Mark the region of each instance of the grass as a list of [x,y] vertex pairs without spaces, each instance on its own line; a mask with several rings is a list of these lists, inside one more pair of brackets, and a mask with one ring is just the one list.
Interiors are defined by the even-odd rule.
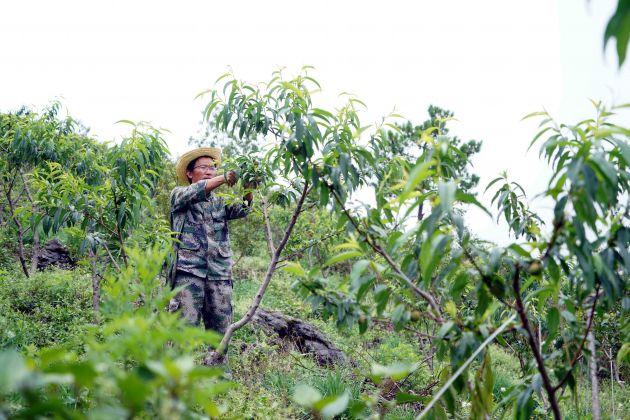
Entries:
[[69,347],[80,347],[81,338],[92,319],[91,294],[91,284],[88,276],[82,275],[80,271],[51,270],[35,273],[29,278],[7,272],[0,272],[0,348],[7,347],[23,348],[29,346],[42,347],[57,344],[63,344]]
[[[291,397],[296,384],[306,384],[318,389],[324,396],[339,395],[346,391],[350,393],[352,401],[359,401],[362,393],[375,391],[375,386],[365,379],[372,363],[388,364],[396,362],[419,360],[420,352],[404,334],[394,334],[377,328],[368,330],[363,336],[355,329],[338,330],[332,323],[321,319],[312,309],[290,290],[291,279],[279,271],[270,284],[261,304],[263,308],[281,311],[285,314],[302,319],[313,324],[325,334],[354,361],[354,365],[329,367],[319,367],[311,357],[281,348],[262,333],[247,326],[236,333],[230,348],[230,361],[235,380],[240,385],[229,393],[228,400],[239,403],[237,407],[230,407],[226,413],[228,417],[241,415],[246,418],[297,418],[308,417],[308,413],[291,401]],[[245,313],[260,283],[260,277],[236,280],[234,287],[234,310],[236,319]],[[408,384],[425,384],[429,376],[428,370],[424,366],[409,377]],[[260,259],[244,257],[244,263],[263,269]],[[392,413],[396,415],[408,411],[411,417],[412,412],[401,407]],[[260,395],[251,392],[252,388],[264,390]]]
[[[360,400],[362,394],[369,394],[375,391],[375,386],[365,379],[372,363],[389,364],[398,362],[422,360],[422,352],[416,339],[407,332],[394,333],[381,328],[371,328],[362,336],[357,329],[339,331],[333,323],[323,320],[306,304],[290,290],[291,278],[279,271],[272,281],[261,305],[267,309],[278,310],[288,315],[300,318],[315,325],[355,362],[355,366],[328,368],[318,366],[310,357],[280,348],[261,333],[247,326],[237,333],[230,350],[230,358],[235,380],[240,385],[230,392],[228,398],[231,403],[226,416],[253,418],[308,418],[309,414],[291,400],[293,390],[297,384],[307,384],[316,388],[324,395],[338,395],[346,390],[350,391],[352,401]],[[518,359],[499,346],[491,346],[491,354],[494,377],[494,390],[495,402],[499,401],[504,391],[517,382],[521,375]],[[582,380],[582,386],[578,391],[578,408],[573,397],[561,400],[562,411],[566,419],[590,419],[590,390]],[[246,310],[262,279],[255,275],[250,278],[243,278],[235,282],[235,316],[241,316]],[[630,391],[615,385],[615,413],[617,418],[630,418]],[[405,386],[413,390],[419,390],[426,386],[432,375],[425,363],[405,381]],[[394,408],[385,415],[386,419],[412,419],[419,411],[409,404]],[[610,397],[610,382],[602,381],[600,397],[604,418],[610,418],[613,403]],[[244,258],[244,262],[254,268],[249,273],[264,272],[264,260],[257,258]],[[493,418],[512,417],[512,407],[497,408]],[[541,406],[537,411],[536,418],[548,418],[548,412]],[[459,414],[465,418],[468,409],[465,403]],[[441,369],[436,363],[435,370]]]
[[[223,408],[225,418],[310,418],[309,413],[291,400],[296,384],[307,384],[317,389],[324,396],[338,395],[346,391],[350,393],[352,404],[376,394],[379,390],[367,377],[373,363],[386,365],[397,362],[415,362],[423,359],[423,348],[411,332],[396,332],[381,326],[375,326],[360,336],[358,328],[338,330],[332,322],[324,320],[307,304],[290,290],[291,278],[283,272],[277,272],[262,302],[262,308],[276,310],[312,323],[332,340],[354,363],[344,366],[321,367],[310,357],[288,348],[259,330],[247,326],[236,332],[229,349],[230,363],[236,387],[227,392],[219,402]],[[62,344],[73,346],[83,330],[91,321],[91,290],[88,276],[79,272],[52,271],[39,274],[28,280],[11,278],[7,272],[0,273],[0,333],[2,347],[11,345],[23,348],[52,344]],[[267,262],[261,257],[243,257],[234,286],[234,303],[235,319],[240,318],[246,311],[261,281]],[[492,346],[490,350],[494,375],[494,400],[499,402],[503,393],[519,380],[520,370],[517,358],[499,346]],[[630,391],[614,384],[614,399],[611,395],[609,380],[601,383],[600,399],[604,418],[611,418],[614,409],[616,418],[630,418]],[[565,419],[590,419],[590,390],[586,381],[582,381],[576,398],[568,391],[561,403]],[[402,382],[402,387],[409,392],[418,392],[426,387],[443,365],[436,361],[433,373],[425,363]],[[417,415],[419,406],[408,404],[387,409],[386,419],[412,419]],[[492,418],[512,418],[512,407],[498,407]],[[466,418],[469,408],[460,402],[458,417]],[[537,410],[534,418],[548,418],[548,412],[541,406]],[[341,417],[350,417],[347,410]]]

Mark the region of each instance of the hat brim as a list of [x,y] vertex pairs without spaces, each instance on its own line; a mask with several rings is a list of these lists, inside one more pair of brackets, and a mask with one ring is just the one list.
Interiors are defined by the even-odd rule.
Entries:
[[178,160],[176,164],[176,171],[177,179],[180,184],[188,185],[189,181],[186,172],[189,163],[198,158],[206,156],[211,158],[214,160],[216,167],[219,167],[221,163],[221,148],[211,147],[201,147],[185,153]]

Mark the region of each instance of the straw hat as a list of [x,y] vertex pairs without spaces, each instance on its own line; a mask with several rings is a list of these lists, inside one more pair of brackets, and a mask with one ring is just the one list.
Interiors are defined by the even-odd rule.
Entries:
[[221,148],[211,147],[201,147],[188,152],[182,155],[178,160],[176,164],[176,173],[178,181],[183,184],[189,184],[189,180],[186,174],[186,170],[189,163],[200,157],[209,157],[214,160],[216,167],[219,167],[221,162]]

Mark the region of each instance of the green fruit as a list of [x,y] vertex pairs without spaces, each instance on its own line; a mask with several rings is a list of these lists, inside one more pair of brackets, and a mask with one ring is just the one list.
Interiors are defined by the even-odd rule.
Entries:
[[301,143],[297,140],[292,140],[287,143],[287,148],[291,154],[295,156],[300,155],[302,147]]
[[542,271],[542,264],[540,260],[533,260],[529,265],[527,268],[527,272],[531,275],[536,276],[540,275]]
[[410,319],[413,322],[417,322],[420,320],[421,316],[421,312],[419,310],[415,310],[411,312]]

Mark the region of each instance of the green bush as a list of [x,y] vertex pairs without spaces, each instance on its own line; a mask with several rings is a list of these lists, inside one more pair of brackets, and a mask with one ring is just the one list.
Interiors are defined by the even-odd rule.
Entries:
[[17,271],[10,272],[0,272],[0,348],[9,347],[21,348],[32,345],[38,347],[56,344],[64,344],[70,347],[76,347],[85,333],[92,318],[90,277],[76,271],[55,270],[35,273],[32,277],[27,278]]
[[[215,345],[219,342],[215,333],[188,326],[179,315],[164,310],[175,292],[163,288],[158,275],[167,252],[154,250],[143,254],[130,249],[130,265],[119,276],[104,280],[102,309],[100,313],[101,323],[76,340],[82,342],[70,349],[56,346],[39,349],[26,356],[10,348],[0,350],[0,418],[14,417],[23,418],[45,417],[58,418],[196,418],[204,415],[215,417],[222,411],[213,401],[216,396],[230,388],[231,384],[220,380],[221,369],[201,367],[194,361],[202,356],[209,343]],[[68,282],[59,281],[45,286],[50,290],[42,301],[53,304],[59,304],[77,296],[66,295],[64,287]],[[15,299],[17,306],[29,299]],[[10,290],[13,282],[9,282],[5,288]]]
[[19,269],[15,266],[16,262],[15,254],[16,254],[14,247],[15,241],[15,232],[10,228],[4,228],[0,230],[0,269],[12,270],[18,271]]

